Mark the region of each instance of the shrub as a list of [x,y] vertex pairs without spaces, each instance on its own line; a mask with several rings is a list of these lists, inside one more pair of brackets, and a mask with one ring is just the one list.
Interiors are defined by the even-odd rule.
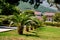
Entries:
[[18,24],[14,23],[10,26],[12,27],[16,27],[17,25]]
[[54,22],[46,22],[43,24],[51,26],[55,26],[60,27],[60,23]]
[[0,26],[3,26],[2,22],[0,22]]
[[1,22],[3,25],[4,26],[8,26],[10,22],[8,20],[4,20]]
[[60,22],[60,12],[56,13],[55,12],[54,21],[59,22]]

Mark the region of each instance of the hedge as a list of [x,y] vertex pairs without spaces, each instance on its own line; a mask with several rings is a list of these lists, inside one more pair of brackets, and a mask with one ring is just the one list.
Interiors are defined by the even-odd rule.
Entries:
[[55,26],[60,27],[60,22],[46,22],[43,24],[51,26]]

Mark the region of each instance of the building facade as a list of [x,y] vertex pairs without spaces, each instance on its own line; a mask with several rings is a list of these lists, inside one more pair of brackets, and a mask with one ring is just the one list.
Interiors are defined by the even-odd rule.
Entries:
[[43,20],[43,16],[46,16],[46,21],[53,21],[53,17],[55,14],[56,13],[46,12],[42,14],[41,12],[36,11],[35,14],[38,19]]

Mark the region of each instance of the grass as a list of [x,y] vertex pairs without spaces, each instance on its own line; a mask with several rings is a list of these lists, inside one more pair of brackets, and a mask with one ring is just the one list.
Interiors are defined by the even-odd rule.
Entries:
[[60,28],[54,27],[43,27],[39,28],[36,30],[28,32],[24,31],[24,34],[23,35],[19,35],[17,32],[17,30],[10,31],[8,32],[4,32],[0,33],[0,40],[60,40]]

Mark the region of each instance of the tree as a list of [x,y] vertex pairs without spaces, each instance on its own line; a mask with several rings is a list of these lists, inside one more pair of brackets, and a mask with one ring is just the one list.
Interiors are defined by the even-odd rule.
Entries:
[[54,20],[54,21],[59,22],[60,22],[60,13],[58,12],[59,13],[55,13]]
[[16,5],[12,5],[15,3],[13,1],[13,4],[10,4],[10,2],[5,2],[8,0],[0,0],[1,4],[0,5],[0,9],[2,10],[0,14],[1,15],[13,15],[15,13],[19,13],[20,11],[15,8],[17,8]]
[[16,10],[15,6],[9,5],[7,7],[7,5],[2,9],[1,14],[2,15],[13,15],[15,13],[19,14],[19,10]]
[[42,26],[42,22],[38,19],[35,17],[31,17],[31,20],[29,20],[25,23],[26,27],[26,31],[29,32],[29,25],[31,30],[32,30],[37,28],[41,26]]
[[[2,7],[0,9],[2,9],[2,11],[1,11],[1,15],[11,15],[14,14],[14,16],[12,17],[12,20],[14,20],[14,22],[16,22],[18,24],[18,32],[19,34],[23,34],[23,28],[24,28],[24,24],[27,20],[32,20],[29,18],[35,14],[32,11],[29,13],[29,11],[26,12],[24,13],[22,13],[19,15],[17,13],[20,13],[19,10],[16,10],[16,7],[17,5],[16,4],[18,4],[19,0],[0,0],[1,1],[1,5],[0,6]],[[40,1],[39,2],[35,0],[36,1],[36,5],[40,3]],[[27,2],[25,0],[21,0],[25,2]],[[32,3],[31,1],[30,3]],[[31,0],[32,1],[32,0]],[[27,13],[27,14],[26,13]]]
[[5,3],[8,3],[12,5],[18,5],[20,0],[4,0]]
[[43,20],[44,22],[48,19],[47,18],[46,16],[43,16]]
[[52,5],[49,6],[51,6],[55,5],[58,10],[60,10],[60,5],[59,7],[60,3],[60,0],[47,0],[48,3]]
[[[28,25],[29,27],[30,25],[32,26],[30,27],[35,26],[31,24],[35,24],[38,26],[41,24],[34,20],[38,20],[39,19],[34,19],[35,15],[34,13],[29,13],[29,15],[27,11],[27,13],[25,12],[22,13],[19,14],[21,15],[15,14],[14,15],[11,20],[15,23],[17,23],[18,28],[18,32],[19,34],[23,34],[24,25],[26,25],[27,30],[25,31],[29,31],[28,27],[29,29]],[[32,10],[31,12],[33,12]],[[30,22],[30,20],[31,20],[31,21]]]
[[[0,14],[4,14],[8,13],[9,14],[13,14],[15,12],[13,8],[15,7],[13,6],[17,6],[19,3],[19,1],[28,2],[32,5],[33,3],[34,5],[34,7],[35,9],[39,7],[39,5],[45,0],[0,0],[0,9],[2,9],[2,13]],[[60,5],[59,7],[60,1],[60,0],[47,0],[49,4],[52,4],[49,6],[57,5],[55,6],[59,9],[57,10],[60,10]],[[17,11],[17,10],[16,9],[16,11]],[[12,12],[13,13],[11,13],[11,12]],[[6,12],[6,13],[5,13],[5,12]]]
[[34,4],[34,8],[38,8],[39,6],[43,1],[39,0],[4,0],[0,0],[0,3],[4,3],[1,5],[3,5],[7,3],[11,5],[13,5],[17,6],[19,3],[19,1],[28,2],[29,1],[29,2],[31,5]]
[[23,34],[24,25],[26,24],[24,24],[27,20],[31,20],[30,19],[29,17],[32,15],[28,14],[30,15],[26,15],[25,13],[20,13],[20,15],[16,14],[13,15],[15,16],[11,19],[16,23],[17,23],[18,27],[18,32],[19,34]]

